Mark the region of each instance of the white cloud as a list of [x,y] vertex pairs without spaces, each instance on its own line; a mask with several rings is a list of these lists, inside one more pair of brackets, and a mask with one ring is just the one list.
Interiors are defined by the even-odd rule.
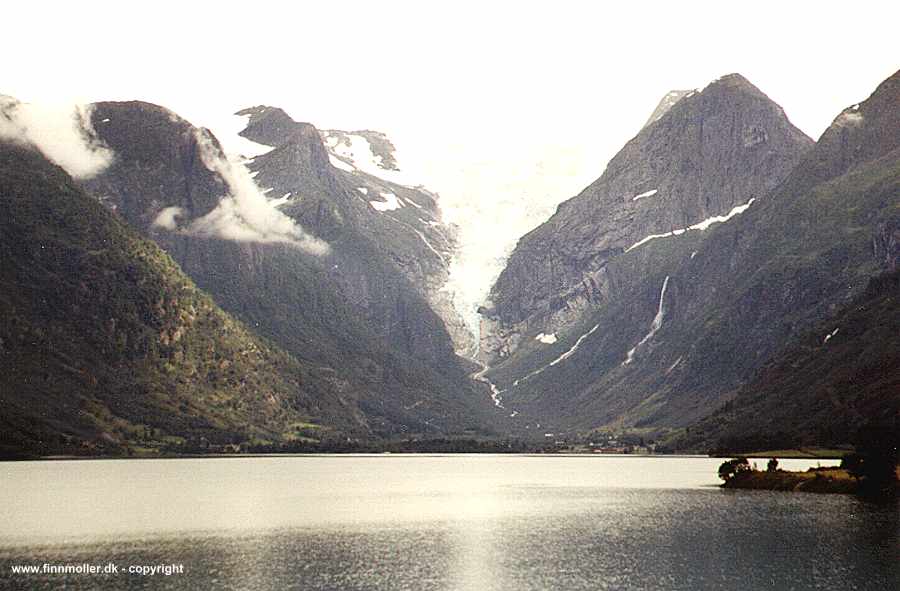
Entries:
[[217,147],[208,131],[200,129],[196,133],[199,148],[204,165],[221,176],[228,186],[229,194],[223,198],[215,209],[204,216],[193,220],[187,231],[197,235],[213,236],[238,241],[292,244],[312,254],[321,255],[329,252],[328,244],[308,234],[290,218],[275,208],[256,185],[245,167],[241,163],[228,161]]
[[175,206],[165,208],[158,214],[153,223],[153,226],[160,227],[170,231],[177,229],[177,223],[176,218],[183,216],[185,212],[183,208]]
[[113,153],[97,139],[90,122],[90,108],[78,105],[50,105],[21,103],[10,97],[0,97],[0,138],[22,142],[34,146],[49,159],[61,167],[73,177],[82,179],[94,176],[103,170],[112,162]]
[[[218,131],[215,114],[262,103],[282,107],[295,119],[313,123],[320,129],[375,129],[386,133],[400,150],[399,163],[404,172],[440,195],[445,217],[461,226],[461,251],[454,266],[453,285],[467,317],[477,331],[476,306],[481,303],[517,238],[548,217],[559,202],[572,196],[600,175],[607,160],[640,129],[661,97],[674,88],[698,87],[725,73],[739,71],[782,106],[795,123],[815,139],[842,108],[866,98],[879,82],[897,70],[896,29],[900,4],[862,0],[853,7],[880,15],[862,27],[847,27],[845,3],[823,0],[813,12],[805,4],[762,0],[758,10],[704,0],[689,12],[679,3],[605,2],[517,3],[515,27],[508,27],[509,3],[463,0],[453,3],[376,3],[352,0],[346,2],[288,3],[260,0],[249,11],[246,3],[190,3],[159,0],[158,10],[140,13],[141,27],[131,27],[140,8],[128,3],[53,3],[37,0],[9,4],[5,18],[22,26],[6,27],[4,40],[8,47],[30,47],[28,52],[4,63],[3,83],[8,91],[30,99],[146,100],[169,107],[190,120]],[[212,40],[232,39],[248,50],[230,51],[228,59],[206,60],[201,68],[182,57],[194,52],[198,27]],[[327,46],[329,59],[302,60],[305,84],[292,83],[289,73],[297,70],[300,56],[315,55]],[[247,25],[263,15],[276,15],[259,28]],[[158,43],[158,30],[173,30],[166,43]],[[310,24],[299,37],[294,29],[300,20]],[[598,22],[605,23],[606,35],[595,35]],[[84,30],[104,30],[103,36],[83,35]],[[817,51],[797,52],[795,46],[815,47]],[[247,83],[236,83],[235,73],[244,73]],[[466,30],[466,43],[458,43],[459,30]],[[821,43],[828,38],[842,38],[845,43]],[[634,28],[641,28],[640,43],[635,43]],[[373,46],[372,31],[384,32]],[[51,5],[55,19],[44,18]]]

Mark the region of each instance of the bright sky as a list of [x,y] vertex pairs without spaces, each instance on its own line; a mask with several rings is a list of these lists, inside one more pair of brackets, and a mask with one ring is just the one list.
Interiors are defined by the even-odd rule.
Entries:
[[454,269],[454,289],[467,310],[481,301],[517,238],[551,214],[557,203],[573,195],[601,174],[608,159],[636,133],[667,90],[701,87],[720,75],[738,71],[785,108],[792,121],[815,139],[841,109],[867,97],[877,84],[900,68],[900,3],[878,2],[616,2],[371,2],[278,2],[259,0],[239,2],[46,2],[32,0],[4,7],[3,43],[7,50],[0,79],[0,91],[26,101],[57,102],[142,99],[167,106],[193,122],[216,129],[221,118],[241,107],[263,103],[284,107],[295,119],[308,121],[321,128],[374,129],[386,132],[398,146],[401,167],[441,194],[446,217],[462,226],[462,249]]

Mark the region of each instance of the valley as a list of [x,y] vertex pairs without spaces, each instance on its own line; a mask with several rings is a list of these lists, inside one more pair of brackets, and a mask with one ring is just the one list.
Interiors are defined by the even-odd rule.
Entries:
[[[236,110],[221,139],[163,106],[137,101],[92,103],[83,108],[71,149],[104,157],[91,170],[78,169],[27,132],[28,104],[4,97],[2,195],[13,215],[2,235],[6,317],[0,350],[5,375],[2,453],[14,455],[187,453],[291,449],[379,448],[399,441],[520,442],[527,449],[543,449],[545,434],[568,441],[645,438],[664,450],[698,451],[848,445],[866,424],[896,423],[900,405],[896,368],[897,265],[900,252],[900,84],[899,72],[881,83],[869,98],[842,111],[817,142],[793,126],[782,108],[739,73],[720,77],[701,89],[668,92],[636,135],[612,158],[600,177],[518,241],[478,312],[480,325],[475,332],[449,280],[460,253],[460,227],[444,221],[440,194],[410,180],[388,135],[369,130],[318,129],[275,106],[255,105]],[[130,301],[121,311],[102,309]]]

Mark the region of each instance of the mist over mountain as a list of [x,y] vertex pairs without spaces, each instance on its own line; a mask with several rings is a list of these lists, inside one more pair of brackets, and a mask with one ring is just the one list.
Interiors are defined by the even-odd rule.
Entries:
[[439,195],[414,181],[386,133],[315,128],[275,106],[257,105],[238,109],[221,139],[166,108],[145,102],[104,102],[51,112],[4,96],[0,102],[0,196],[9,212],[0,241],[6,264],[0,301],[8,319],[0,339],[4,386],[4,453],[96,453],[335,440],[377,441],[404,438],[541,436],[544,431],[576,435],[598,429],[662,436],[680,447],[734,449],[777,443],[838,444],[868,420],[888,421],[898,412],[891,331],[896,326],[896,275],[900,251],[900,83],[900,72],[882,83],[869,99],[844,109],[816,143],[799,131],[769,97],[739,74],[725,75],[702,89],[671,91],[596,180],[519,240],[480,310],[480,335],[471,326],[471,293],[460,293],[469,247],[459,242],[463,227],[446,222]]
[[[407,268],[439,267],[439,258],[411,228],[400,234],[401,221],[382,215],[331,162],[318,131],[310,124],[294,122],[280,111],[264,110],[250,118],[245,135],[258,155],[253,160],[226,159],[215,137],[159,107],[137,102],[95,104],[93,116],[99,137],[117,154],[112,166],[84,185],[107,205],[163,246],[187,273],[223,307],[298,357],[333,368],[379,432],[443,432],[480,425],[489,400],[471,383],[440,318],[403,271],[402,247],[427,255],[406,254]],[[238,202],[233,215],[211,231],[201,231],[229,199]],[[420,200],[425,218],[428,202],[423,194],[393,185],[400,198]],[[252,199],[235,195],[235,181],[222,173],[227,165]],[[394,257],[375,237],[380,230],[398,247]],[[208,166],[209,156],[199,138],[207,138],[220,165]],[[180,212],[171,225],[160,223],[174,207]],[[368,180],[374,190],[386,186],[383,181]],[[327,249],[306,248],[309,243],[323,243]],[[286,240],[270,240],[271,234],[285,236]],[[386,201],[376,193],[373,198],[378,204]]]

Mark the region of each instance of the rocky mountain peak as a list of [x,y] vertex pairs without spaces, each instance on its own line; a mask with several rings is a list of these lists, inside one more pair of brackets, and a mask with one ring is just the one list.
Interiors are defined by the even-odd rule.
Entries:
[[395,172],[400,170],[395,156],[396,148],[387,135],[379,131],[365,130],[352,131],[332,130],[325,130],[321,133],[329,149],[335,156],[349,161],[354,165],[367,172],[381,174],[381,171]]
[[275,147],[294,141],[306,142],[318,136],[318,132],[312,124],[293,120],[282,108],[260,105],[240,110],[235,114],[241,116],[249,116],[247,125],[239,135],[255,142]]
[[751,200],[763,197],[786,177],[814,142],[789,122],[782,109],[743,77],[736,74],[722,77],[700,91],[690,91],[679,99],[677,93],[663,98],[672,103],[655,122],[641,130],[609,163],[603,175],[577,196],[562,204],[550,220],[521,239],[491,292],[482,329],[482,351],[487,353],[486,361],[512,354],[521,340],[532,341],[526,334],[554,333],[576,323],[586,311],[608,299],[612,288],[605,270],[609,260],[661,237],[677,237],[689,231],[702,231],[710,224],[747,209]]
[[665,95],[660,101],[644,125],[645,127],[658,120],[664,115],[679,101],[689,94],[695,92],[694,90],[672,90]]
[[94,103],[91,115],[91,123],[94,129],[115,152],[118,157],[148,163],[157,162],[162,158],[169,165],[183,162],[185,158],[193,158],[192,153],[195,149],[194,136],[195,127],[190,123],[168,109],[151,103],[140,101],[127,101],[125,102],[104,102]]
[[760,92],[758,88],[742,75],[738,73],[731,73],[722,76],[714,80],[710,84],[710,86],[717,86],[747,90],[750,90]]
[[[108,206],[117,211],[138,228],[148,230],[161,209],[168,207],[180,207],[188,217],[199,217],[211,211],[228,191],[223,179],[204,165],[198,142],[198,128],[164,107],[141,101],[101,102],[92,105],[91,122],[96,134],[116,154],[113,163],[104,173],[86,183],[86,187]],[[206,133],[214,149],[221,151],[221,147],[213,135]]]
[[806,172],[817,174],[820,181],[838,176],[857,164],[882,157],[900,147],[900,70],[879,85],[868,99],[844,109],[824,132],[807,162]]

